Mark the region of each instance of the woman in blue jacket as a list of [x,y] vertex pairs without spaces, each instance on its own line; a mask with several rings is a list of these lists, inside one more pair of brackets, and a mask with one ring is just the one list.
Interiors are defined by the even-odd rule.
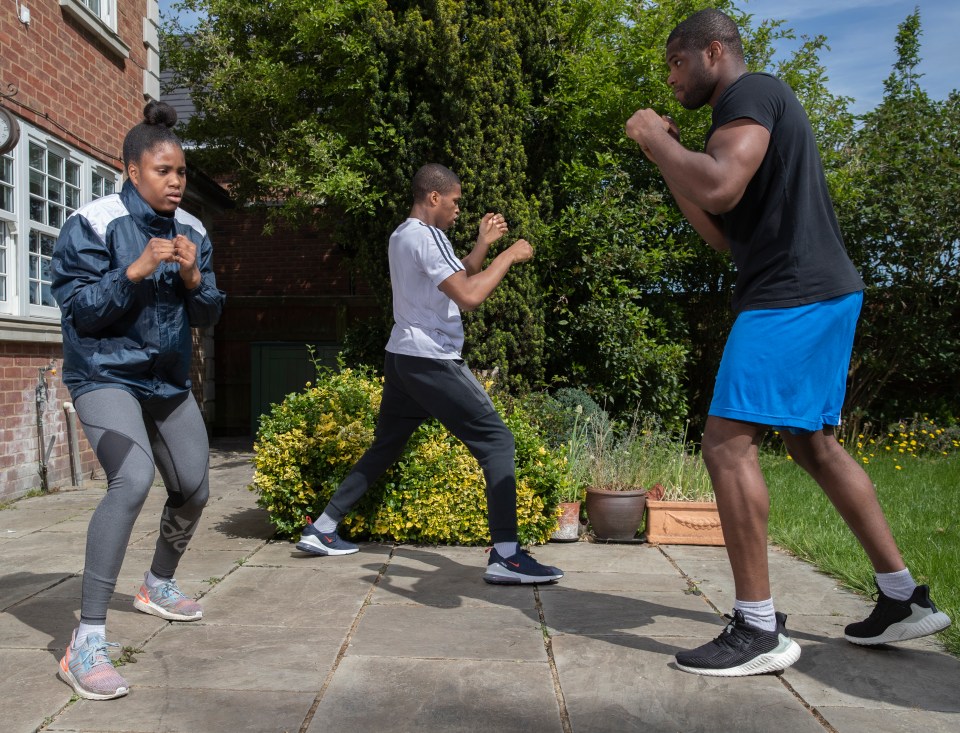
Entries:
[[200,221],[179,209],[186,183],[186,165],[182,146],[172,130],[177,114],[167,103],[150,102],[144,110],[144,120],[127,133],[122,149],[127,178],[120,192],[96,200],[74,212],[62,229],[52,258],[53,293],[61,309],[64,352],[63,375],[85,433],[108,478],[107,492],[91,518],[87,537],[80,622],[60,663],[60,675],[84,699],[110,699],[127,694],[129,685],[110,663],[105,631],[106,614],[135,521],[159,469],[167,494],[153,561],[133,604],[138,610],[170,620],[191,621],[202,617],[201,605],[181,592],[173,576],[208,499],[208,438],[203,418],[191,391],[189,375],[192,348],[191,327],[209,327],[219,320],[225,295],[217,289],[211,262],[212,246]]

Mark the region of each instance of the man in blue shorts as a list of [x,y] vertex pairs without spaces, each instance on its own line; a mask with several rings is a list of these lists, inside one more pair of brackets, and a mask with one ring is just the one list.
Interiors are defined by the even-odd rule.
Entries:
[[339,537],[336,526],[378,478],[399,458],[412,433],[427,419],[434,417],[467,446],[484,471],[492,547],[484,580],[496,584],[554,583],[564,575],[558,568],[540,564],[518,544],[514,437],[461,356],[464,339],[461,310],[474,310],[491,295],[512,265],[530,260],[534,253],[529,242],[520,238],[483,268],[490,246],[509,229],[502,215],[489,212],[482,218],[475,246],[461,261],[444,233],[459,216],[460,180],[450,169],[438,164],[426,164],[412,177],[413,206],[408,218],[391,234],[388,251],[395,323],[386,347],[383,396],[373,443],[337,489],[320,518],[306,527],[296,548],[317,555],[332,556],[356,553],[358,546]]
[[678,666],[687,672],[715,676],[738,676],[783,670],[799,658],[800,648],[785,631],[785,616],[773,609],[767,561],[768,492],[758,461],[758,444],[767,426],[778,427],[794,460],[816,480],[861,543],[875,570],[879,598],[867,620],[846,626],[845,637],[854,644],[871,645],[920,637],[947,628],[951,620],[934,606],[926,586],[918,586],[906,568],[867,474],[835,439],[864,284],[846,254],[810,122],[791,89],[775,76],[747,71],[737,24],[720,11],[709,9],[693,14],[673,30],[667,42],[668,83],[685,109],[712,108],[712,123],[703,153],[684,148],[674,121],[650,109],[639,109],[626,124],[626,132],[659,169],[684,215],[712,248],[731,252],[738,271],[733,304],[737,317],[724,350],[703,439],[703,455],[713,483],[737,591],[732,619],[721,635],[709,644],[676,655]]

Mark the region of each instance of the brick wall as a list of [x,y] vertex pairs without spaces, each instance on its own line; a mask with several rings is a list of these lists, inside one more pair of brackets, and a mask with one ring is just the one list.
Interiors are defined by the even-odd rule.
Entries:
[[[126,58],[64,9],[58,0],[25,0],[0,3],[0,93],[16,93],[1,102],[14,114],[78,150],[119,171],[123,137],[141,118],[144,105],[144,74],[148,53],[144,45],[144,20],[148,7],[147,0],[117,0],[117,34],[130,53]],[[47,481],[50,488],[72,483],[65,405],[70,399],[61,378],[62,347],[42,336],[34,339],[0,341],[0,501],[13,498],[41,486],[36,400],[38,369],[53,362],[58,372],[46,372],[48,391],[43,415],[45,438],[54,440],[47,466]],[[102,478],[102,472],[80,428],[77,435],[81,451],[81,476]],[[30,24],[21,23],[17,14],[22,5],[30,10]]]
[[[41,487],[39,437],[37,425],[36,390],[38,383],[38,370],[53,363],[57,373],[46,372],[47,394],[43,411],[44,437],[47,444],[53,440],[51,453],[46,461],[48,488],[72,485],[72,477],[66,416],[63,405],[71,399],[61,379],[62,350],[59,344],[32,344],[0,341],[0,443],[4,446],[0,456],[0,501],[5,501]],[[78,440],[81,462],[81,479],[103,478],[102,471],[78,424]]]
[[290,343],[341,342],[348,324],[355,321],[375,317],[379,312],[370,289],[351,274],[348,262],[327,231],[317,228],[292,229],[279,227],[270,235],[263,235],[264,213],[248,209],[229,211],[216,218],[210,233],[214,249],[214,264],[219,288],[228,294],[223,316],[215,329],[215,353],[216,410],[213,429],[216,435],[248,435],[251,431],[251,344],[258,342],[286,342]]
[[117,2],[117,33],[130,50],[129,58],[123,59],[61,8],[58,0],[24,0],[23,4],[30,9],[30,24],[25,26],[17,17],[17,4],[11,0],[0,7],[0,88],[4,92],[11,83],[19,89],[17,95],[3,102],[19,116],[106,163],[118,168],[123,137],[132,125],[141,119],[144,102],[143,91],[146,56],[143,21],[146,11],[146,0],[121,0]]

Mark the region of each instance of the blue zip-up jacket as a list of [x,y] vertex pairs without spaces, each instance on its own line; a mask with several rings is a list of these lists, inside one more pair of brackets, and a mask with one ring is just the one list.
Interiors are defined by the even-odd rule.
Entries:
[[[218,322],[226,295],[217,288],[212,265],[212,245],[200,220],[178,208],[173,216],[157,215],[127,179],[119,194],[108,195],[85,205],[69,217],[62,228],[52,256],[52,292],[61,309],[64,358],[63,380],[74,399],[89,391],[109,387],[124,389],[141,400],[168,398],[190,390],[189,372],[192,352],[191,327],[208,327]],[[197,261],[202,277],[199,287],[187,291],[175,263],[162,262],[152,275],[135,284],[126,275],[127,267],[138,259],[152,237],[172,239],[181,233],[197,245]]]

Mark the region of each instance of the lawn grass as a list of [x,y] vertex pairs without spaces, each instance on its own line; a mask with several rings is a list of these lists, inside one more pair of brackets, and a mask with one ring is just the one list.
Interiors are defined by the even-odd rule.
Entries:
[[[877,455],[864,466],[876,486],[879,498],[906,563],[917,582],[930,584],[932,596],[940,609],[954,620],[953,625],[938,636],[952,654],[960,656],[960,509],[957,504],[957,490],[960,485],[960,460],[956,453],[946,457]],[[808,561],[854,590],[871,596],[875,591],[872,569],[863,550],[813,480],[782,453],[763,451],[762,463],[771,493],[770,538],[779,546]]]

